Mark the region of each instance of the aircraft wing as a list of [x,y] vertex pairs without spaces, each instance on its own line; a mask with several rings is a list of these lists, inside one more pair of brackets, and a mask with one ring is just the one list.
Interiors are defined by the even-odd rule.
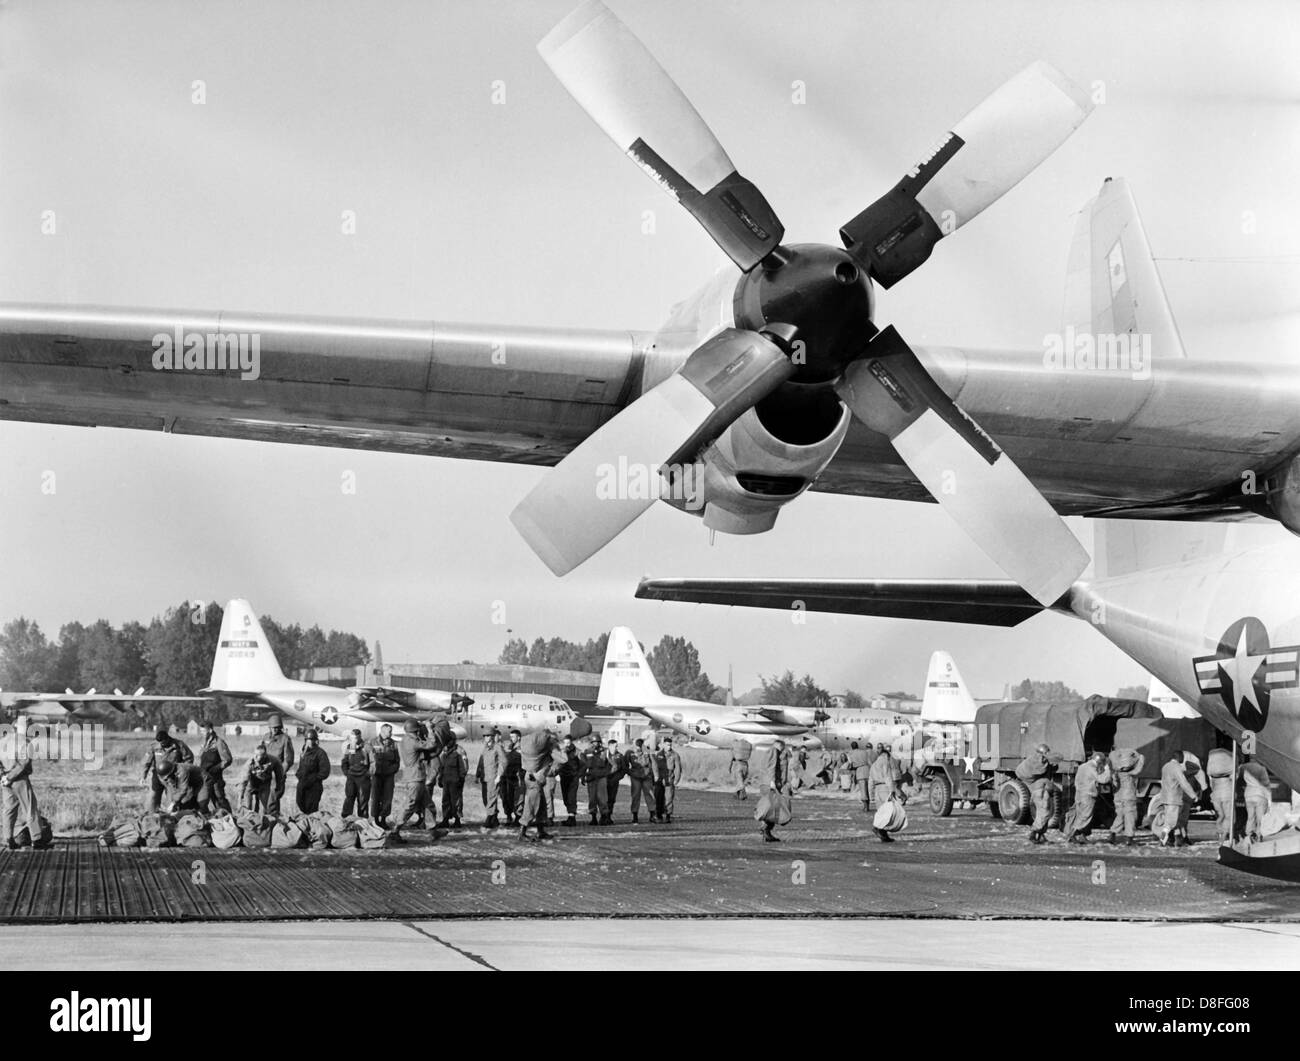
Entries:
[[[547,465],[553,464],[617,410],[638,387],[646,339],[625,331],[590,331],[203,312],[0,304],[0,419],[123,428]],[[193,363],[234,365],[226,368],[183,368],[189,343]],[[168,351],[180,359],[181,368],[164,368]]]
[[[639,583],[635,596],[644,599],[821,612],[979,624],[1013,627],[1045,609],[1014,581],[862,579],[644,579]],[[1054,608],[1066,611],[1064,599]]]
[[48,693],[26,692],[0,693],[0,703],[6,711],[15,714],[40,713],[41,709],[58,707],[70,717],[102,717],[95,712],[97,708],[108,707],[123,715],[129,711],[138,717],[145,717],[136,705],[148,703],[195,702],[209,702],[211,698],[203,696],[179,696],[89,692],[81,695],[67,690],[63,693]]
[[[0,303],[0,419],[136,429],[551,466],[642,392],[650,337],[640,333],[204,312]],[[1245,512],[1261,500],[1241,491],[1242,469],[1275,469],[1300,447],[1300,377],[1283,365],[1172,360],[1159,362],[1144,380],[1124,372],[1064,372],[1045,367],[1042,354],[924,347],[916,354],[943,389],[996,438],[1059,512],[1151,518],[1221,518]],[[909,500],[932,500],[883,436],[856,424],[814,490]],[[195,354],[210,364],[206,337],[258,338],[256,378],[241,378],[237,354],[217,349],[235,369],[155,368],[155,356],[200,336]]]

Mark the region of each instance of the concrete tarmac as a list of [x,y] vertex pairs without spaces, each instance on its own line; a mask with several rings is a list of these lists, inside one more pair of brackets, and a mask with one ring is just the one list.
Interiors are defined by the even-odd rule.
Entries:
[[1121,969],[1290,970],[1300,968],[1300,924],[906,920],[709,919],[678,920],[544,919],[521,920],[264,922],[0,926],[0,949],[7,969],[154,971],[339,969],[342,954],[349,969],[474,970],[571,970],[580,952],[584,968],[659,970],[1108,970]]

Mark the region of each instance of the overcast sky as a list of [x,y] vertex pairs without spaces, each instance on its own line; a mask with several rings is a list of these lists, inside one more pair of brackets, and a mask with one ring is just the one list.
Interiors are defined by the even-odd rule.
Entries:
[[[567,0],[348,3],[11,1],[0,5],[0,299],[651,330],[723,261],[709,238],[605,139],[548,72],[534,45],[572,6]],[[837,689],[920,688],[931,649],[950,649],[977,695],[998,695],[1007,679],[1060,677],[1088,693],[1143,679],[1137,668],[1078,621],[1044,615],[1013,631],[815,615],[798,627],[785,614],[637,602],[630,596],[639,575],[1001,576],[936,507],[810,495],[784,510],[771,534],[709,541],[698,521],[662,506],[567,580],[551,577],[506,519],[540,472],[500,465],[116,431],[0,423],[0,620],[25,613],[51,632],[70,618],[146,619],[178,600],[242,597],[279,619],[347,629],[384,643],[386,661],[494,660],[506,634],[584,638],[625,623],[648,643],[667,631],[691,637],[715,681],[734,663],[738,690],[787,667]],[[896,323],[911,342],[1035,349],[1057,324],[1073,216],[1108,175],[1128,177],[1160,259],[1161,269],[1191,357],[1300,361],[1300,63],[1300,7],[1292,3],[897,3],[611,0],[678,80],[740,166],[782,214],[790,240],[834,241],[838,227],[884,191],[973,105],[1026,63],[1043,57],[1106,98],[1071,141],[1013,193],[941,247],[920,272],[879,299],[879,321]],[[340,235],[341,211],[357,211],[357,235]],[[57,211],[57,236],[40,234],[43,210]],[[41,494],[41,475],[56,471],[57,494]],[[343,471],[357,475],[355,496],[339,491]],[[794,80],[806,83],[806,104],[791,103]],[[643,211],[655,210],[656,232],[641,233]]]

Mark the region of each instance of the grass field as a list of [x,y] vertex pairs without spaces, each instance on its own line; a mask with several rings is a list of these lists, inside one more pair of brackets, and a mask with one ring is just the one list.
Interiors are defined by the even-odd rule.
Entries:
[[[35,760],[32,780],[39,808],[59,835],[86,835],[103,831],[117,818],[140,814],[148,809],[150,788],[139,781],[152,734],[111,733],[106,736],[101,769],[85,770],[80,762]],[[683,786],[729,790],[729,752],[688,748],[678,749],[683,762]],[[321,808],[334,811],[341,810],[345,783],[339,767],[343,746],[335,741],[322,744],[334,768],[326,782]],[[237,777],[258,743],[257,736],[227,737],[235,762],[227,774],[227,790],[232,802],[237,798]],[[477,783],[466,783],[464,794],[465,821],[478,822],[484,815]],[[469,741],[463,745],[469,758],[471,777],[478,760],[482,744]],[[287,781],[285,805],[292,809],[295,780],[291,775]],[[200,741],[192,738],[185,742],[197,753]],[[625,780],[620,804],[626,809],[627,785]],[[580,810],[585,808],[586,792],[580,792]],[[752,774],[749,787],[755,788],[758,778]],[[440,806],[441,791],[435,797],[435,806]],[[301,740],[294,738],[295,748],[301,748]]]

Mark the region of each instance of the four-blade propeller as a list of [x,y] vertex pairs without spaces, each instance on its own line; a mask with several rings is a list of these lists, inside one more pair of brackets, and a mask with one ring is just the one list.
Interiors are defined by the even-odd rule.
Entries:
[[[652,469],[670,489],[672,469],[690,460],[760,400],[779,397],[788,383],[829,387],[864,425],[887,436],[902,460],[949,514],[989,556],[1044,604],[1054,603],[1087,565],[1087,554],[1041,494],[989,436],[947,395],[892,326],[880,332],[871,320],[873,282],[887,289],[925,262],[936,243],[1002,196],[1055,150],[1087,116],[1091,104],[1077,88],[1046,63],[1035,63],[1004,84],[966,116],[896,186],[841,228],[845,251],[813,245],[782,246],[783,226],[760,191],[741,175],[697,111],[650,52],[600,0],[587,0],[540,43],[539,51],[568,91],[615,143],[687,209],[741,270],[735,329],[726,329],[697,348],[674,374],[623,409],[561,461],[516,508],[511,519],[536,552],[556,574],[565,574],[601,549],[650,506],[654,499],[601,496],[602,473],[616,465]],[[797,340],[807,340],[806,356],[791,357]]]

